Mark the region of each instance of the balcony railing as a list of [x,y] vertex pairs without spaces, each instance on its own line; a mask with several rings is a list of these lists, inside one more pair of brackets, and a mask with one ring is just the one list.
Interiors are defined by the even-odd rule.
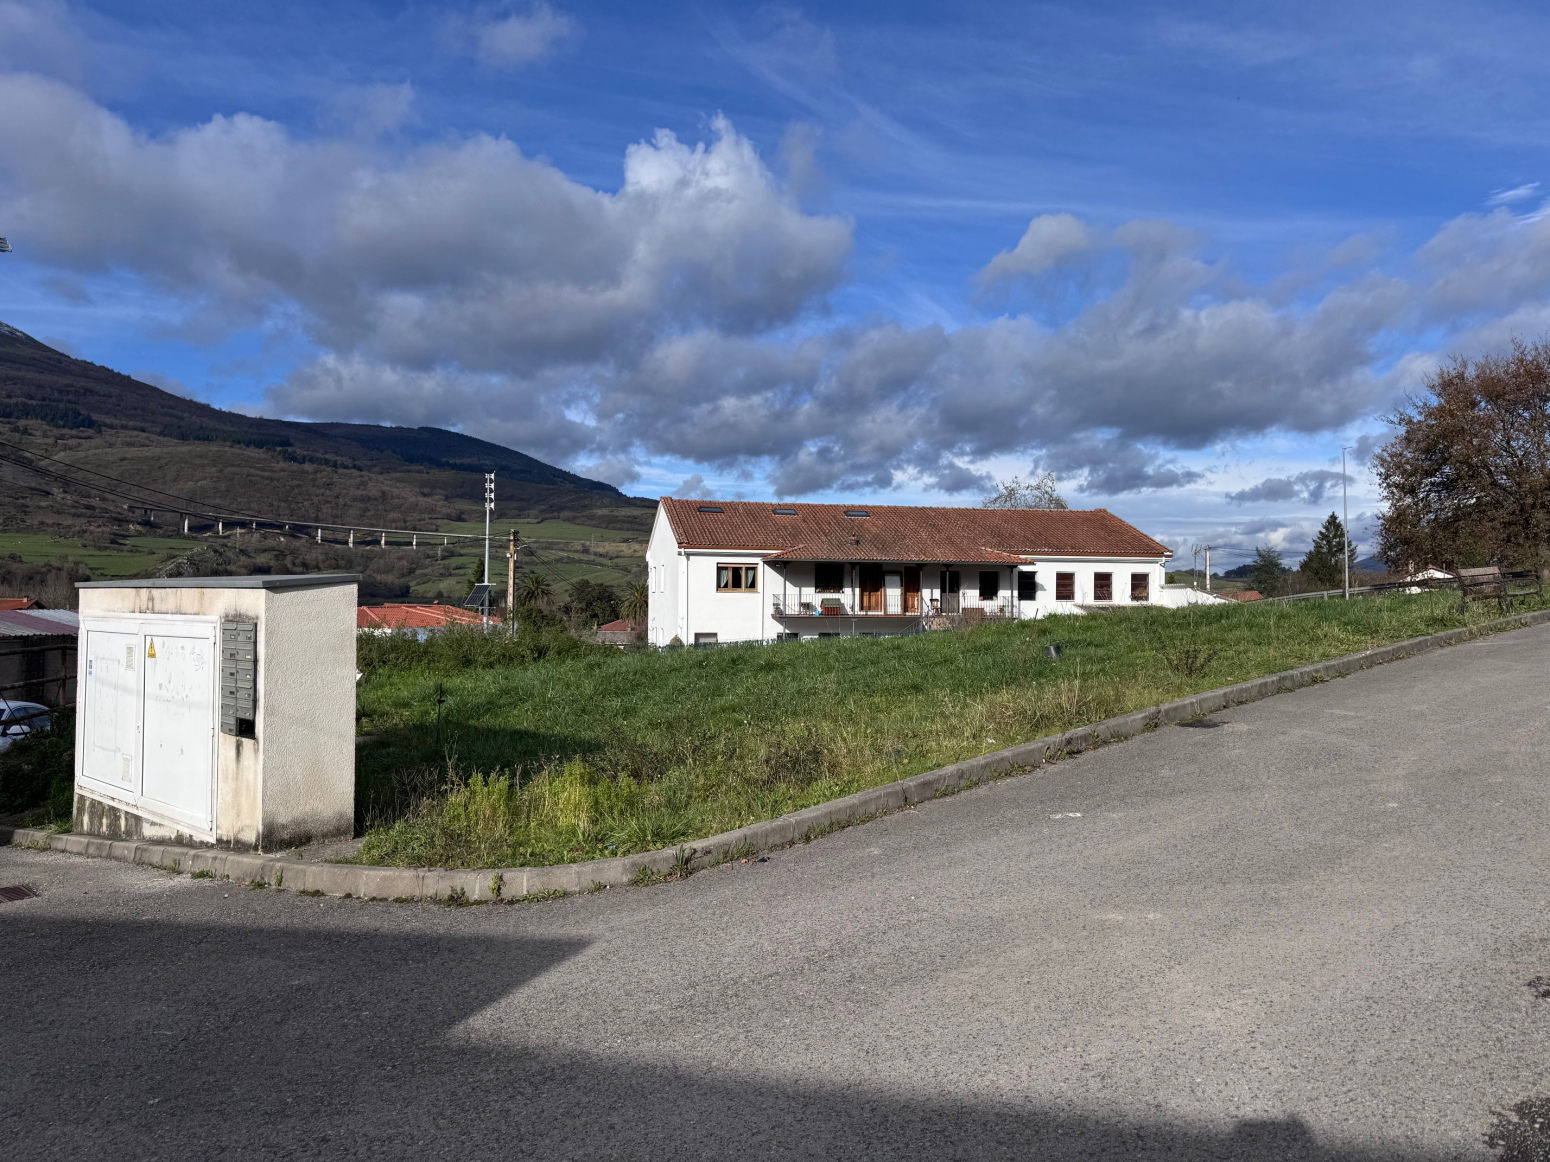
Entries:
[[1017,616],[1017,603],[1011,595],[1004,594],[994,598],[980,598],[977,593],[946,594],[939,598],[916,594],[897,594],[891,609],[886,590],[876,596],[877,608],[860,608],[854,594],[849,591],[838,594],[821,592],[811,589],[789,587],[772,592],[772,612],[775,617],[907,617],[967,614],[971,616],[1012,617]]
[[855,617],[915,617],[920,615],[920,595],[913,594],[914,603],[906,602],[904,593],[897,594],[893,606],[889,609],[886,592],[877,595],[878,608],[860,608],[855,596],[850,590],[837,594],[793,587],[772,592],[772,611],[775,617],[815,617],[832,616]]
[[1003,594],[994,598],[981,598],[976,593],[942,594],[939,612],[947,615],[958,614],[979,615],[989,617],[1013,617],[1017,615],[1017,603],[1011,595]]

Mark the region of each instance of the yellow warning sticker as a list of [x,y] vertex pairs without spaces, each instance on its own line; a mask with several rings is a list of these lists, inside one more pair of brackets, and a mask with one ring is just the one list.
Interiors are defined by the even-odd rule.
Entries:
[[150,639],[148,648],[147,657],[153,660],[156,656],[156,652],[153,639]]

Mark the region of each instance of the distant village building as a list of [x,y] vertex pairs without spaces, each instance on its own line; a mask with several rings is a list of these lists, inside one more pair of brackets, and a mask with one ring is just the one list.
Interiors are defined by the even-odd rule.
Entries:
[[[432,634],[456,625],[481,626],[484,618],[476,611],[439,603],[423,604],[398,604],[391,603],[375,606],[359,606],[357,610],[357,630],[384,634],[398,632],[412,633],[422,640]],[[491,617],[490,624],[499,624],[498,619]]]
[[600,644],[622,647],[635,643],[639,635],[640,629],[638,624],[626,619],[620,619],[599,626],[596,632],[596,641]]
[[651,645],[692,644],[906,633],[967,618],[1029,618],[1142,606],[1178,606],[1198,600],[1186,586],[1164,586],[1170,549],[1106,510],[1021,510],[689,500],[665,497],[660,501],[647,551],[650,598],[648,639]]

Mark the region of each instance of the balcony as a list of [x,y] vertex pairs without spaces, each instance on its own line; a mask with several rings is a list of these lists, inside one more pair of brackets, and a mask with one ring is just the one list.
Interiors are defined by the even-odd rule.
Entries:
[[1018,614],[1016,599],[1007,593],[994,598],[980,598],[977,593],[946,594],[940,597],[911,593],[882,591],[874,596],[878,608],[860,608],[853,591],[848,590],[841,593],[823,592],[808,588],[786,587],[771,594],[772,616],[783,619],[835,617],[856,618],[911,618],[960,615],[975,617],[1014,617]]
[[935,599],[928,602],[928,615],[964,615],[972,617],[1016,617],[1018,613],[1017,602],[1011,594],[1002,594],[993,598],[980,598],[977,593],[960,593],[956,594],[943,594],[939,600]]
[[876,596],[879,608],[871,609],[859,608],[854,591],[835,593],[792,587],[772,593],[772,615],[778,618],[809,617],[877,617],[914,618],[920,616],[920,594],[880,593]]

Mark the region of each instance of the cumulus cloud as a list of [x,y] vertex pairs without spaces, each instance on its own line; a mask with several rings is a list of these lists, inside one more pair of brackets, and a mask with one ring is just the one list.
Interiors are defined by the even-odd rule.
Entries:
[[1308,470],[1292,476],[1267,478],[1247,489],[1226,494],[1227,501],[1236,504],[1267,502],[1297,502],[1307,504],[1318,504],[1343,480],[1349,481],[1350,477],[1336,471],[1322,470]]
[[[57,80],[0,74],[0,190],[12,232],[58,277],[126,271],[187,304],[186,330],[215,338],[257,323],[299,335],[321,352],[270,388],[267,411],[295,417],[456,426],[622,482],[637,478],[642,460],[670,457],[730,474],[759,473],[780,495],[910,485],[957,495],[983,491],[986,459],[1035,460],[1087,494],[1112,495],[1198,484],[1202,474],[1180,465],[1179,453],[1261,433],[1337,430],[1385,405],[1434,365],[1428,353],[1389,358],[1402,328],[1540,303],[1550,286],[1550,219],[1531,222],[1504,209],[1456,218],[1417,254],[1408,280],[1371,269],[1371,249],[1337,248],[1314,268],[1343,273],[1323,295],[1287,301],[1234,278],[1191,231],[1153,220],[1098,227],[1070,215],[1042,215],[978,274],[982,287],[1076,279],[1081,306],[1054,326],[1015,312],[950,329],[873,317],[832,322],[824,313],[852,254],[852,223],[796,203],[816,138],[804,130],[787,136],[783,182],[727,119],[715,118],[706,141],[684,142],[665,130],[624,150],[622,182],[610,193],[580,183],[505,138],[473,133],[414,145],[376,131],[413,111],[407,86],[362,92],[357,126],[336,136],[298,139],[277,122],[240,113],[152,136]],[[1239,502],[1322,499],[1331,474],[1303,473],[1231,494]]]
[[1204,480],[1204,473],[1168,462],[1164,456],[1135,442],[1114,438],[1088,438],[1066,441],[1053,448],[1041,458],[1041,466],[1064,478],[1076,473],[1082,474],[1081,492],[1108,496],[1181,487]]
[[352,140],[296,142],[277,123],[239,113],[153,139],[74,91],[50,80],[13,74],[0,79],[0,180],[15,235],[26,235],[40,259],[83,272],[125,267],[236,322],[295,308],[319,346],[421,368],[451,363],[470,369],[533,372],[559,364],[592,364],[637,353],[665,333],[701,326],[732,335],[787,323],[840,282],[851,247],[851,224],[836,217],[803,214],[782,192],[748,140],[717,118],[712,142],[689,146],[665,131],[626,150],[623,184],[611,195],[580,185],[504,138],[476,135],[387,156]]
[[702,474],[694,473],[685,478],[680,485],[672,494],[676,499],[711,499],[711,493],[707,488]]
[[1366,465],[1375,453],[1380,450],[1387,441],[1387,437],[1381,434],[1363,433],[1352,447],[1351,456],[1353,462],[1360,465]]
[[79,81],[86,71],[89,52],[87,42],[72,19],[66,5],[60,0],[0,0],[0,68],[45,72]]
[[1087,226],[1071,214],[1042,215],[1033,219],[1015,249],[997,254],[979,275],[981,284],[987,286],[1013,278],[1036,276],[1087,250],[1093,242]]

